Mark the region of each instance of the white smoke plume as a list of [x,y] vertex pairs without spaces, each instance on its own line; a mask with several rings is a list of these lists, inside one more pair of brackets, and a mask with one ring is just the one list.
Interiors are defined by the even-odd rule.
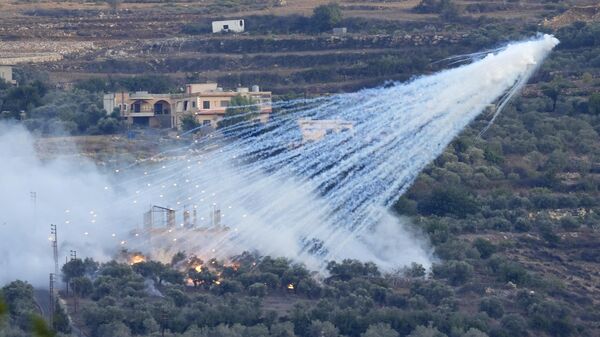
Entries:
[[[287,102],[276,105],[281,111],[266,125],[240,124],[196,141],[189,146],[169,152],[170,158],[159,164],[145,164],[119,168],[111,178],[97,173],[91,164],[58,160],[43,164],[37,159],[29,136],[22,129],[11,127],[0,130],[0,160],[8,164],[0,178],[2,211],[0,215],[1,254],[0,283],[16,278],[45,279],[52,268],[48,223],[58,223],[62,257],[71,249],[77,249],[80,255],[101,258],[113,254],[118,246],[147,253],[156,258],[166,258],[180,250],[200,255],[225,257],[247,250],[294,259],[318,271],[329,260],[349,258],[375,262],[384,270],[393,270],[415,261],[429,267],[433,254],[425,241],[386,211],[410,186],[421,170],[441,153],[457,134],[492,102],[502,105],[522,87],[559,40],[545,34],[529,41],[511,44],[467,65],[405,83],[316,99]],[[347,121],[353,125],[347,132],[332,132],[318,141],[304,142],[298,126],[298,119]],[[153,204],[176,210],[175,226],[162,229],[155,220],[152,232],[142,228],[142,215]],[[30,196],[31,191],[37,191],[35,211]],[[153,213],[155,219],[165,215]]]

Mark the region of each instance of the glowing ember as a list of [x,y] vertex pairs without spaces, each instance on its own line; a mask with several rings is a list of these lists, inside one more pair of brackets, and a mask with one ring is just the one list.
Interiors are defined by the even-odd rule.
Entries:
[[147,261],[146,260],[145,256],[144,256],[141,254],[134,254],[130,259],[130,264],[132,265],[137,264],[143,262]]
[[287,285],[287,289],[292,290],[296,289],[295,288],[294,285],[290,283],[290,284]]

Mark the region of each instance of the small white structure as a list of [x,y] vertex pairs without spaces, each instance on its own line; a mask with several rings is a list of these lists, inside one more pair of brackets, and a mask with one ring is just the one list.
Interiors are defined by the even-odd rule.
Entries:
[[12,66],[8,65],[0,65],[0,79],[2,79],[8,83],[11,84],[15,85],[17,83],[16,82],[13,78]]
[[230,32],[239,33],[244,32],[245,27],[245,23],[243,19],[238,19],[234,20],[212,21],[212,33]]
[[347,28],[345,27],[334,27],[333,30],[333,35],[343,35],[347,34]]
[[317,141],[325,137],[330,134],[344,132],[353,130],[353,123],[349,121],[339,120],[319,120],[303,119],[299,119],[298,122],[304,142],[311,141]]

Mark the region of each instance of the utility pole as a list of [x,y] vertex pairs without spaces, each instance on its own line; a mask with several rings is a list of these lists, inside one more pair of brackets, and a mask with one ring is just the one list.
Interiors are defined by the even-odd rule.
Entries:
[[161,313],[161,333],[161,337],[164,337],[165,335],[166,323],[167,325],[168,319],[168,315],[166,310],[163,306]]
[[57,231],[57,226],[53,224],[50,225],[51,231],[51,238],[53,250],[53,254],[55,265],[55,270],[54,274],[57,275],[59,274],[58,254]]
[[34,228],[37,227],[37,194],[35,191],[31,191],[33,192],[30,192],[30,196],[33,206],[33,222]]
[[54,292],[55,286],[54,284],[55,280],[55,274],[51,273],[49,275],[49,294],[50,298],[49,313],[49,318],[50,326],[53,326],[54,321],[55,301],[56,301],[55,296],[55,290]]
[[70,250],[70,257],[71,261],[76,260],[77,258],[77,254],[76,250]]

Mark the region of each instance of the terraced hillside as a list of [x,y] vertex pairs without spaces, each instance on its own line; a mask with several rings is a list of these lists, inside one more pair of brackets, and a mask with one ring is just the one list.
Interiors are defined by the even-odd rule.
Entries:
[[[315,31],[310,19],[313,8],[326,1],[302,0],[275,6],[268,1],[243,2],[233,6],[224,1],[151,3],[125,2],[115,12],[102,2],[87,4],[75,2],[45,2],[30,4],[18,1],[3,5],[0,24],[0,57],[9,63],[35,64],[35,69],[49,71],[52,81],[66,83],[91,77],[117,77],[145,73],[165,74],[184,82],[186,78],[200,80],[217,80],[225,86],[260,84],[278,94],[334,92],[381,84],[386,80],[401,80],[434,70],[441,65],[431,63],[449,56],[489,48],[529,31],[533,34],[544,19],[555,15],[567,6],[539,1],[505,2],[456,1],[461,16],[453,18],[441,18],[437,13],[421,13],[414,9],[419,1],[340,1],[344,19],[336,25],[348,28],[348,35],[333,36],[330,31]],[[219,18],[242,18],[246,20],[247,32],[237,35],[211,34],[210,21]]]

